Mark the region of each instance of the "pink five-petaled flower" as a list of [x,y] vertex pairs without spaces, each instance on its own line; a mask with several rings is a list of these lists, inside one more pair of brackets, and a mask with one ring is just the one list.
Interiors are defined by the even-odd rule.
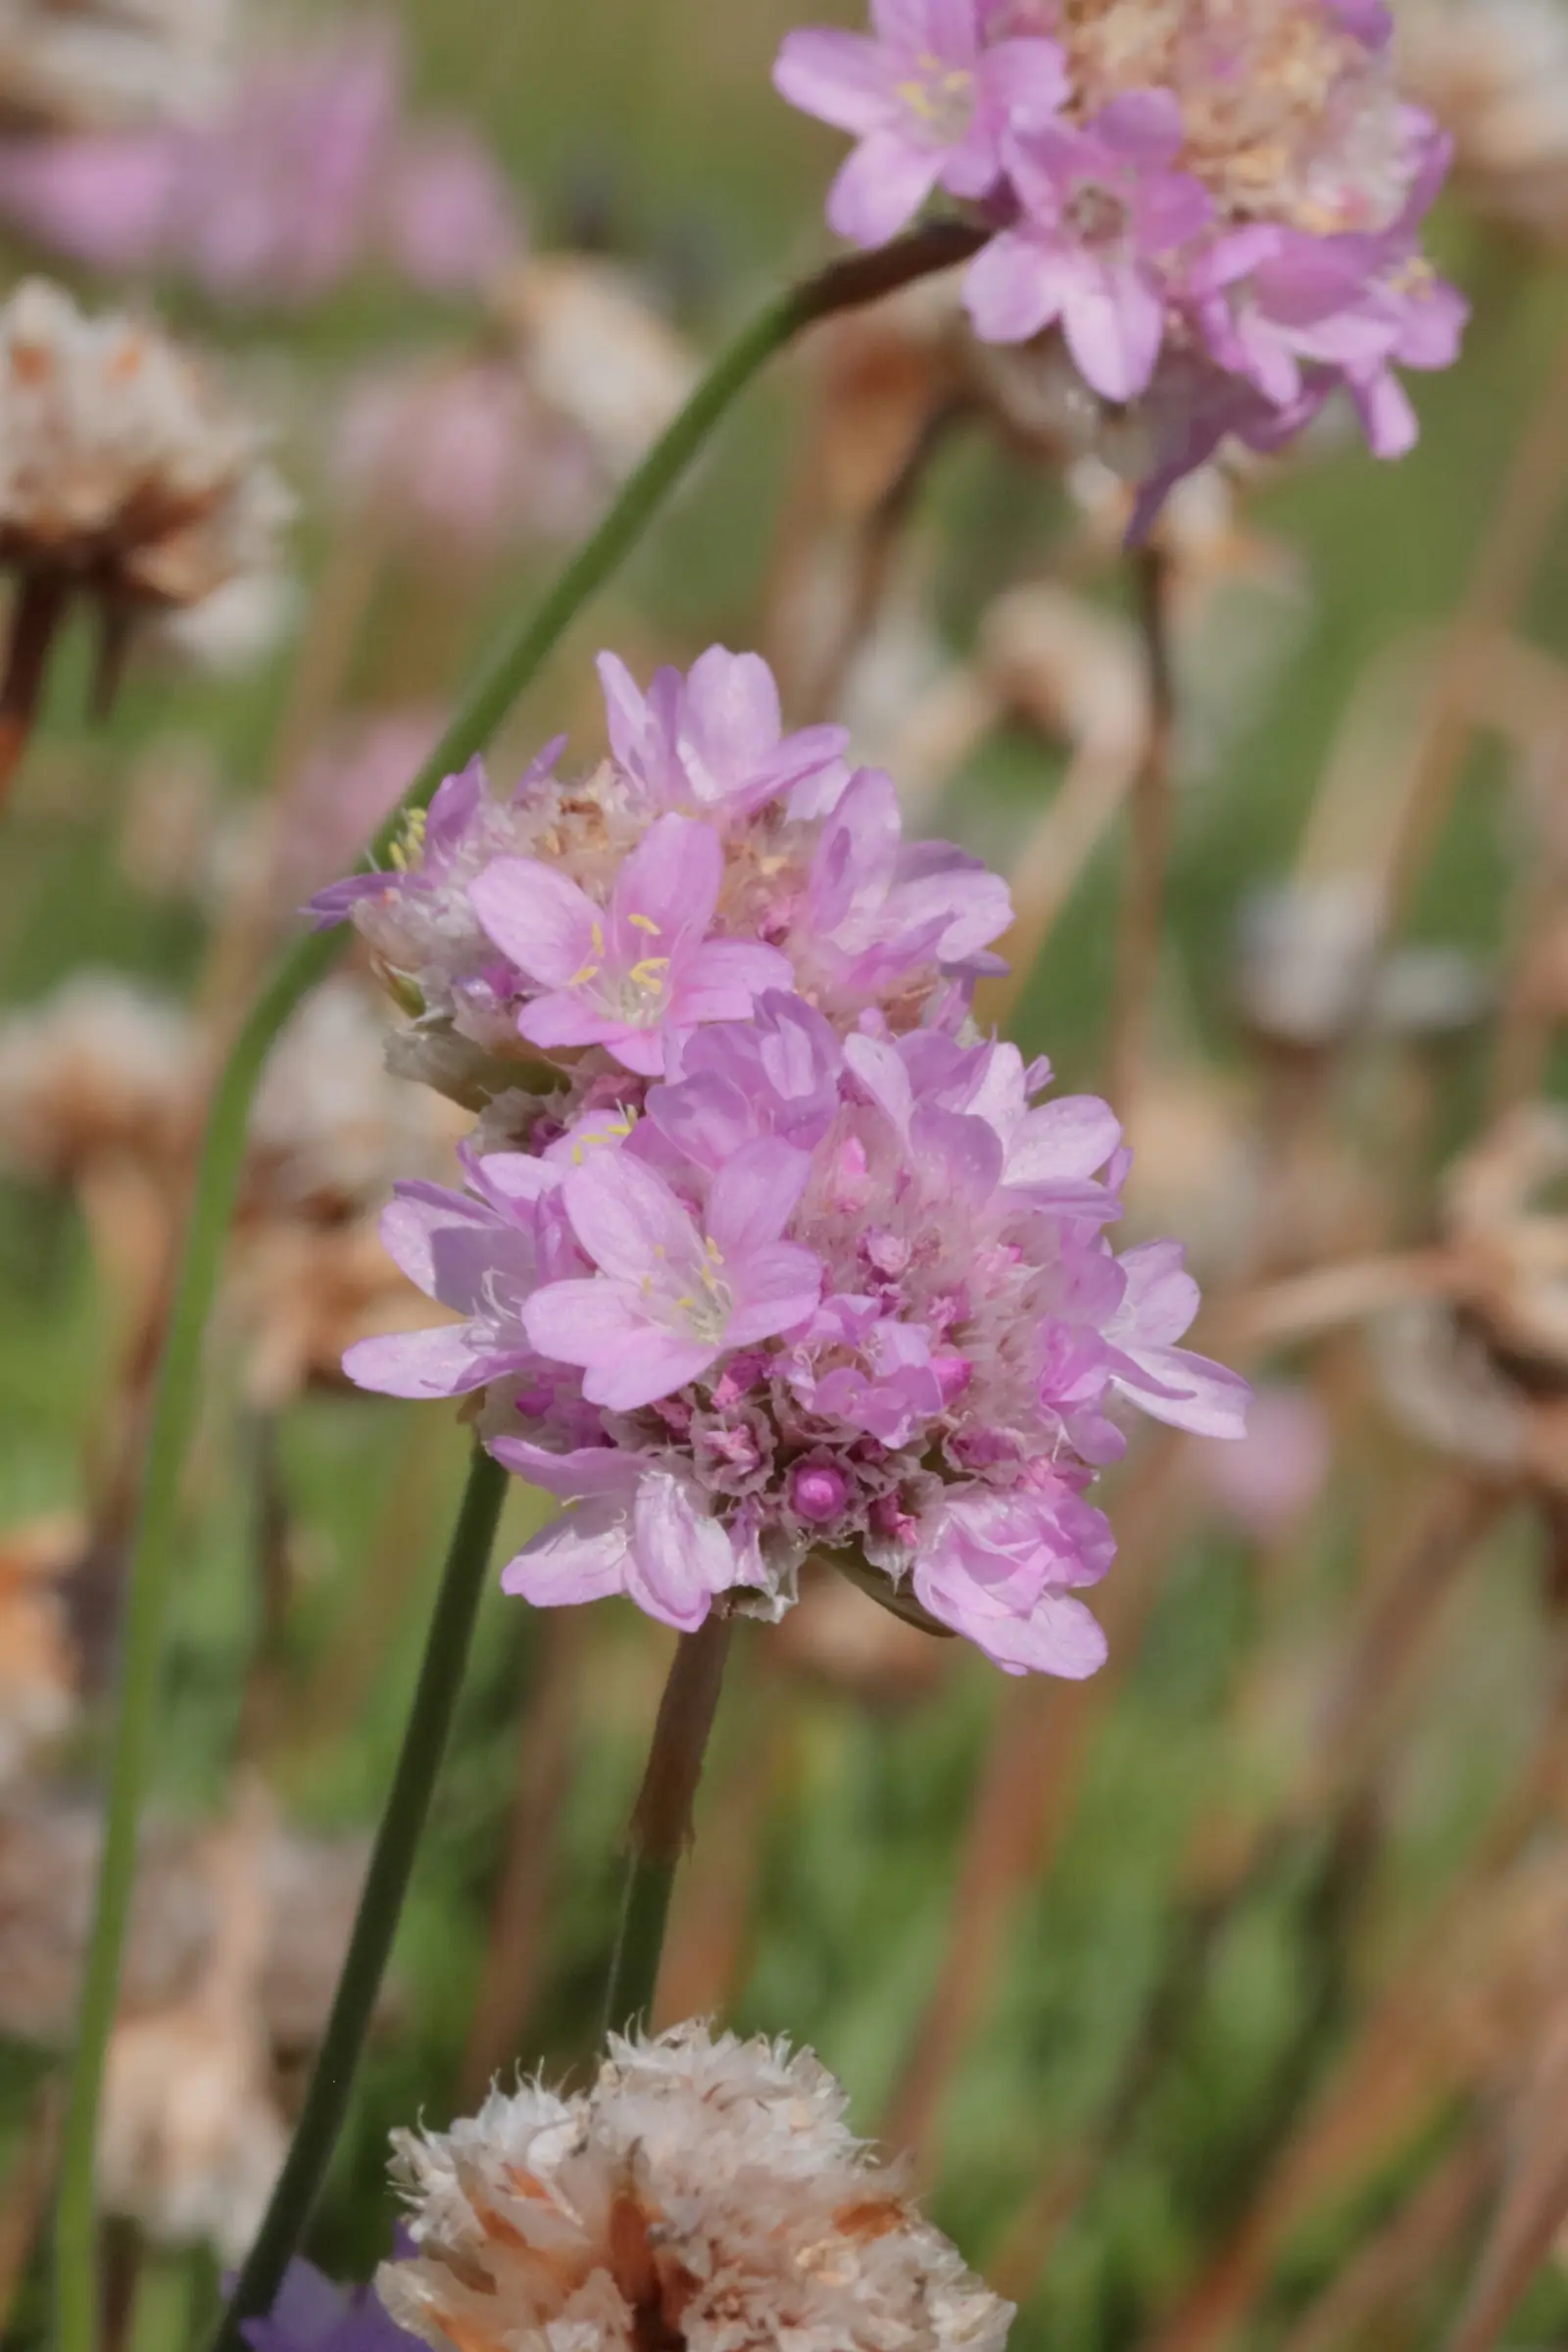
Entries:
[[812,1315],[820,1298],[822,1265],[814,1252],[781,1238],[800,1199],[810,1165],[808,1154],[766,1138],[745,1146],[713,1176],[702,1229],[663,1177],[626,1150],[597,1152],[564,1179],[564,1202],[577,1241],[601,1271],[596,1277],[552,1283],[536,1293],[524,1311],[527,1334],[541,1355],[584,1368],[583,1394],[591,1403],[625,1413],[667,1396],[699,1377],[721,1355],[799,1327]]
[[716,1593],[757,1580],[755,1562],[707,1509],[692,1483],[651,1457],[607,1446],[580,1449],[558,1458],[526,1441],[496,1439],[492,1450],[509,1468],[567,1502],[569,1508],[531,1539],[502,1574],[503,1590],[539,1607],[575,1605],[623,1593],[648,1614],[683,1632],[705,1621]]
[[1180,107],[1170,92],[1145,89],[1114,99],[1082,130],[1050,122],[1021,132],[1008,142],[1008,164],[1024,216],[978,254],[968,272],[964,299],[978,333],[989,342],[1024,342],[1058,318],[1075,363],[1090,385],[1105,399],[1128,402],[1147,389],[1158,358],[1166,320],[1165,268],[1211,220],[1212,203],[1199,180],[1170,167],[1184,140]]
[[760,943],[708,937],[722,881],[724,855],[718,836],[706,825],[671,812],[657,819],[621,867],[603,909],[560,870],[532,858],[497,858],[473,881],[469,896],[485,930],[505,956],[547,992],[523,1004],[516,1021],[521,1036],[545,1050],[602,1044],[627,1068],[649,1077],[663,1073],[666,1043],[707,1022],[744,1019],[759,993],[792,983],[788,958]]
[[1095,1673],[1106,1657],[1106,1638],[1086,1605],[1072,1597],[1070,1589],[1099,1581],[1114,1557],[1115,1542],[1104,1516],[1061,1484],[1045,1488],[991,1492],[980,1486],[958,1491],[936,1503],[922,1532],[911,1578],[916,1595],[931,1615],[972,1641],[1008,1673],[1038,1671],[1080,1680]]
[[774,84],[786,101],[858,137],[859,143],[837,176],[828,203],[828,220],[837,232],[863,247],[879,246],[901,230],[938,184],[963,199],[984,197],[1002,175],[1002,139],[1009,122],[1031,122],[1054,116],[1068,94],[1063,53],[1053,40],[1008,38],[982,49],[975,0],[871,0],[874,38],[825,26],[799,29],[786,36],[774,68]]

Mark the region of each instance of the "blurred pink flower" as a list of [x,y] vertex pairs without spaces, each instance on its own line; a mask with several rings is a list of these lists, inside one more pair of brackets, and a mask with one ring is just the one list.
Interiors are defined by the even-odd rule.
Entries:
[[450,292],[483,284],[517,252],[521,234],[504,180],[474,136],[457,123],[426,131],[403,129],[402,67],[392,28],[373,22],[253,61],[233,98],[205,121],[145,131],[15,141],[0,148],[0,209],[37,241],[100,270],[162,270],[187,276],[211,294],[224,299],[304,302],[318,298],[369,259],[381,258],[422,288]]
[[1304,1516],[1321,1494],[1331,1462],[1331,1438],[1324,1410],[1309,1390],[1282,1384],[1261,1385],[1253,1394],[1244,1436],[1239,1441],[1200,1443],[1192,1447],[1192,1458],[1209,1503],[1245,1535],[1259,1544],[1280,1540]]

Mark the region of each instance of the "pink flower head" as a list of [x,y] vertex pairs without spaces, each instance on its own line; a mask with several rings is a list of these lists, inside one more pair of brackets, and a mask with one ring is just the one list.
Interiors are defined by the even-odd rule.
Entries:
[[776,685],[767,663],[757,654],[735,655],[716,645],[697,660],[687,677],[669,666],[659,670],[645,698],[618,658],[606,652],[598,661],[612,752],[622,770],[641,785],[657,808],[683,809],[717,818],[748,813],[824,772],[839,769],[849,737],[845,728],[821,725],[785,736]]
[[820,26],[787,34],[774,68],[774,84],[786,101],[857,136],[859,143],[839,173],[829,198],[828,219],[837,232],[860,246],[877,247],[901,230],[939,184],[958,197],[984,198],[1002,174],[1002,140],[1009,123],[1049,118],[1060,107],[1069,92],[1064,61],[1057,43],[1040,38],[1004,39],[982,49],[975,0],[872,0],[872,37]]
[[1074,1590],[1103,1573],[1111,1540],[1083,1491],[1122,1450],[1133,1408],[1206,1436],[1240,1434],[1245,1384],[1180,1346],[1198,1301],[1175,1244],[1112,1250],[1128,1157],[1114,1114],[1095,1097],[1046,1098],[1051,1068],[974,1031],[968,987],[1010,916],[1004,884],[949,845],[906,843],[893,782],[875,770],[843,773],[838,736],[809,748],[784,737],[763,666],[715,649],[685,679],[667,671],[645,699],[608,662],[613,756],[574,784],[556,778],[554,745],[504,802],[475,768],[446,783],[387,875],[361,876],[317,901],[322,918],[348,913],[422,1012],[393,1043],[394,1059],[481,1112],[465,1193],[405,1186],[386,1217],[387,1245],[413,1280],[461,1318],[437,1331],[367,1343],[348,1361],[362,1384],[412,1396],[483,1393],[480,1426],[499,1458],[568,1506],[507,1570],[507,1588],[544,1606],[620,1593],[673,1626],[700,1624],[716,1600],[777,1615],[807,1555],[823,1551],[973,1640],[1009,1671],[1091,1672],[1103,1647]]
[[1164,336],[1169,292],[1183,254],[1208,225],[1213,206],[1199,180],[1171,167],[1184,142],[1181,110],[1170,92],[1146,89],[1115,99],[1082,131],[1051,122],[1016,135],[1008,145],[1009,169],[1024,211],[1020,222],[997,237],[975,258],[965,283],[965,303],[981,337],[1002,343],[1027,340],[1059,319],[1071,354],[1088,383],[1109,401],[1131,401],[1148,387]]
[[704,1023],[744,1018],[758,993],[790,982],[787,958],[760,943],[709,938],[723,873],[723,848],[712,828],[670,812],[655,821],[620,869],[603,908],[558,869],[534,859],[497,859],[471,884],[470,897],[487,933],[513,964],[546,991],[524,1004],[516,1019],[520,1035],[548,1050],[602,1044],[627,1068],[652,1076],[663,1069],[665,1041]]
[[564,1200],[578,1243],[601,1271],[591,1279],[561,1282],[535,1293],[523,1320],[541,1354],[584,1367],[584,1396],[618,1412],[653,1402],[695,1380],[726,1351],[748,1347],[808,1321],[820,1298],[821,1264],[809,1250],[781,1239],[799,1201],[809,1164],[806,1155],[778,1144],[758,1143],[739,1152],[713,1178],[702,1226],[662,1176],[625,1151],[597,1152],[564,1178]]

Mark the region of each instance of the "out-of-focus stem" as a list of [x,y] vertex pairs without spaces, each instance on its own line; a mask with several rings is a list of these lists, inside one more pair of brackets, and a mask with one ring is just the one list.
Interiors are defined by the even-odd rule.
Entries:
[[[134,1870],[136,1835],[148,1775],[181,1473],[199,1405],[202,1344],[244,1155],[247,1111],[270,1048],[289,1017],[333,965],[344,944],[342,933],[320,931],[299,942],[280,960],[238,1032],[212,1096],[151,1423],[128,1583],[122,1676],[95,1915],[88,1945],[64,2139],[56,2239],[56,2352],[94,2352],[98,2334],[93,2179],[98,2111]],[[427,806],[444,778],[483,748],[586,603],[621,564],[727,411],[769,360],[810,324],[964,260],[985,241],[984,230],[938,222],[875,253],[838,262],[776,298],[736,337],[624,486],[609,513],[527,619],[499,648],[368,853],[384,861],[407,810]]]
[[270,2310],[290,2260],[301,2241],[335,2148],[397,1928],[461,1689],[507,1485],[507,1472],[481,1447],[476,1446],[446,1562],[397,1767],[371,1855],[352,1936],[293,2141],[260,2232],[241,2272],[216,2341],[215,2352],[241,2352],[240,2323]]
[[1157,981],[1170,846],[1175,712],[1175,692],[1169,642],[1168,560],[1156,546],[1145,546],[1134,557],[1140,624],[1146,653],[1148,707],[1144,753],[1133,786],[1107,1063],[1107,1092],[1125,1126],[1132,1126],[1146,1058],[1149,1030]]
[[681,1636],[662,1698],[642,1786],[631,1819],[622,1908],[606,2007],[606,2033],[622,2031],[652,2015],[675,1872],[691,1836],[694,1799],[718,1700],[731,1635],[731,1620],[713,1612],[698,1630]]
[[0,808],[5,803],[30,741],[42,697],[51,653],[67,604],[65,582],[46,573],[24,575],[19,583],[12,612],[10,639],[0,690]]

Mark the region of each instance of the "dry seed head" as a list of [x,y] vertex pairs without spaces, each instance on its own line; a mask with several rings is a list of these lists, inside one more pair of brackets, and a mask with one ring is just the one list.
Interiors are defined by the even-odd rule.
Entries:
[[744,2042],[692,2023],[652,2040],[614,2038],[593,2087],[566,2100],[530,2083],[510,2096],[494,2091],[479,2115],[443,2134],[397,2134],[395,2172],[410,2200],[416,2257],[382,2267],[377,2290],[395,2320],[443,2352],[718,2352],[771,2343],[813,2352],[1001,2352],[1011,2314],[910,2205],[900,2182],[847,2130],[842,2089],[811,2054],[760,2039]]
[[202,367],[154,328],[120,314],[88,318],[62,288],[34,278],[20,286],[0,311],[0,564],[101,596],[113,609],[156,612],[191,607],[240,578],[273,571],[291,502],[279,479],[260,455],[256,429],[221,399]]

